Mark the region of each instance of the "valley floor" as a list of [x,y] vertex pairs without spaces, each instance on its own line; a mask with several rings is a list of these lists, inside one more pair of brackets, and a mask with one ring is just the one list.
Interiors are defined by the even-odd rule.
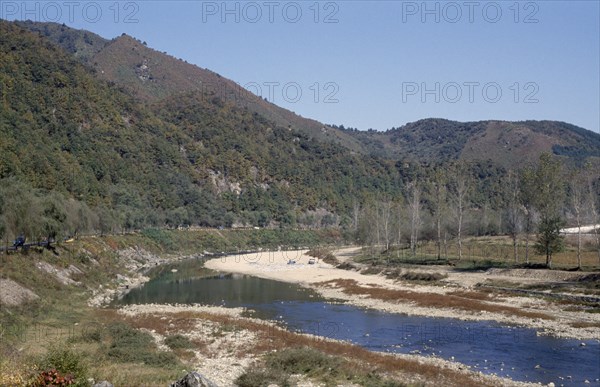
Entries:
[[[553,293],[547,292],[548,297],[530,297],[508,293],[506,288],[496,286],[497,292],[477,285],[484,284],[541,285],[556,282],[573,280],[583,274],[553,270],[509,269],[494,269],[478,272],[459,272],[445,266],[413,267],[409,269],[411,273],[438,274],[446,277],[432,284],[421,281],[407,281],[387,278],[381,274],[363,274],[366,270],[343,270],[323,262],[308,263],[311,258],[306,251],[278,251],[226,257],[210,260],[204,265],[208,268],[224,272],[245,274],[263,278],[295,283],[315,289],[325,297],[343,300],[355,305],[389,312],[432,317],[445,317],[466,320],[491,320],[510,325],[518,325],[537,329],[538,333],[568,338],[600,340],[600,314],[586,312],[575,303],[562,302],[549,298]],[[349,260],[360,249],[348,248],[334,252],[339,261]],[[579,297],[583,295],[562,293],[563,296]],[[294,260],[296,264],[288,264],[288,260]]]

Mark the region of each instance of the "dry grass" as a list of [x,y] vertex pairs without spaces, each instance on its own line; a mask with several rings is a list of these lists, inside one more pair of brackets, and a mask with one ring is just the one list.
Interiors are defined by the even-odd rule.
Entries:
[[[253,332],[257,335],[257,341],[250,347],[239,347],[236,355],[242,357],[251,354],[255,356],[264,355],[274,350],[280,350],[292,347],[309,347],[330,355],[341,356],[353,362],[355,366],[366,372],[375,370],[402,378],[416,379],[431,385],[458,386],[483,386],[488,385],[477,379],[471,374],[420,362],[381,353],[372,352],[358,346],[346,343],[330,341],[320,337],[300,334],[288,331],[274,325],[246,318],[239,318],[205,312],[183,312],[168,314],[166,320],[159,314],[145,315],[141,318],[124,317],[112,311],[104,311],[110,319],[119,318],[143,328],[156,330],[156,332],[176,331],[182,328],[182,333],[188,331],[203,321],[208,321],[237,330],[247,330]],[[175,327],[168,326],[175,322]]]
[[368,288],[360,286],[355,280],[343,280],[339,279],[318,283],[317,286],[326,286],[340,288],[347,294],[352,295],[366,295],[372,298],[390,302],[412,302],[422,307],[441,308],[451,308],[474,312],[486,311],[492,313],[500,313],[511,316],[516,316],[536,319],[553,320],[553,317],[543,313],[525,311],[518,308],[508,306],[496,305],[489,302],[478,299],[474,299],[473,292],[468,292],[469,297],[453,294],[422,293],[402,290],[396,290],[381,288]]
[[568,324],[575,328],[600,328],[600,322],[588,322],[578,321],[576,322],[572,322]]

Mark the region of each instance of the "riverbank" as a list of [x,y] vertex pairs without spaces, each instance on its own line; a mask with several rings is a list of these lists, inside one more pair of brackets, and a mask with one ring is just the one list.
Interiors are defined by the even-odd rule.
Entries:
[[[317,290],[323,297],[343,300],[357,306],[395,313],[419,316],[454,318],[464,320],[482,321],[488,320],[507,325],[516,325],[533,328],[540,334],[583,340],[600,340],[600,314],[586,312],[546,298],[517,296],[505,293],[496,293],[480,289],[476,286],[485,282],[513,282],[542,283],[549,280],[569,278],[577,274],[567,272],[534,270],[527,274],[524,270],[490,270],[486,272],[455,272],[450,267],[414,268],[410,271],[438,275],[444,278],[434,284],[386,278],[383,274],[368,274],[354,270],[339,269],[320,261],[310,264],[311,258],[306,251],[276,251],[224,257],[207,261],[205,267],[218,271],[251,275],[257,277],[299,284]],[[340,261],[347,261],[358,249],[350,248],[334,253]],[[288,264],[291,259],[296,264]]]
[[[163,345],[167,336],[182,335],[194,343],[193,356],[189,361],[196,370],[220,386],[232,386],[237,378],[249,370],[260,366],[261,360],[265,355],[290,348],[308,347],[322,351],[330,356],[341,356],[355,363],[358,368],[378,369],[389,377],[410,385],[437,386],[441,385],[468,386],[533,386],[538,384],[520,382],[471,370],[469,366],[435,357],[429,357],[405,354],[375,353],[348,343],[313,335],[291,332],[281,328],[271,322],[242,316],[243,308],[226,308],[216,306],[146,304],[125,306],[117,311],[128,323],[152,333],[159,346]],[[324,384],[305,375],[292,375],[296,386],[311,387],[324,386]],[[344,386],[358,386],[354,383],[349,382],[337,385]]]

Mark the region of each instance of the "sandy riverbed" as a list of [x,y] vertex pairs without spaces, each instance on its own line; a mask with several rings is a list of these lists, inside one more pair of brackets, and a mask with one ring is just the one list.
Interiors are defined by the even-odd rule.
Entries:
[[[503,296],[488,302],[498,306],[516,307],[524,311],[547,314],[555,318],[551,320],[524,317],[492,312],[459,310],[448,308],[435,308],[418,306],[410,302],[391,302],[345,294],[340,288],[333,286],[322,287],[318,283],[334,280],[354,280],[358,285],[366,287],[377,287],[423,293],[445,294],[459,290],[473,291],[473,286],[488,279],[527,282],[542,282],[548,280],[547,275],[557,279],[568,278],[573,273],[549,271],[540,277],[539,270],[533,275],[529,276],[521,271],[501,270],[473,273],[457,273],[448,268],[441,267],[420,269],[431,272],[442,272],[449,276],[437,285],[425,285],[404,281],[395,281],[380,275],[366,275],[359,272],[338,269],[326,263],[320,262],[309,264],[310,257],[306,255],[307,251],[276,251],[274,252],[262,252],[237,256],[228,256],[210,260],[204,265],[208,268],[224,272],[245,274],[263,278],[299,284],[315,289],[325,297],[345,300],[357,306],[410,315],[456,318],[466,320],[491,320],[506,324],[515,324],[534,328],[541,334],[580,339],[593,339],[600,340],[599,315],[576,311],[566,311],[558,304],[540,298],[511,296]],[[350,248],[337,251],[336,255],[341,262],[352,256],[358,249]],[[597,325],[594,327],[574,328],[572,324],[583,322]],[[295,265],[288,264],[289,259],[296,260]]]

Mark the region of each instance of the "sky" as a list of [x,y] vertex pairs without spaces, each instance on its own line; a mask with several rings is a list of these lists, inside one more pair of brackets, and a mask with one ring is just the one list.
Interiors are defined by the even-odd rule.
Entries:
[[106,38],[113,38],[125,33],[144,41],[151,47],[218,73],[277,104],[299,114],[325,123],[357,128],[383,130],[431,117],[462,121],[495,120],[560,120],[600,133],[600,1],[595,1],[268,1],[14,1],[0,0],[0,18],[59,22],[75,28],[90,30]]

